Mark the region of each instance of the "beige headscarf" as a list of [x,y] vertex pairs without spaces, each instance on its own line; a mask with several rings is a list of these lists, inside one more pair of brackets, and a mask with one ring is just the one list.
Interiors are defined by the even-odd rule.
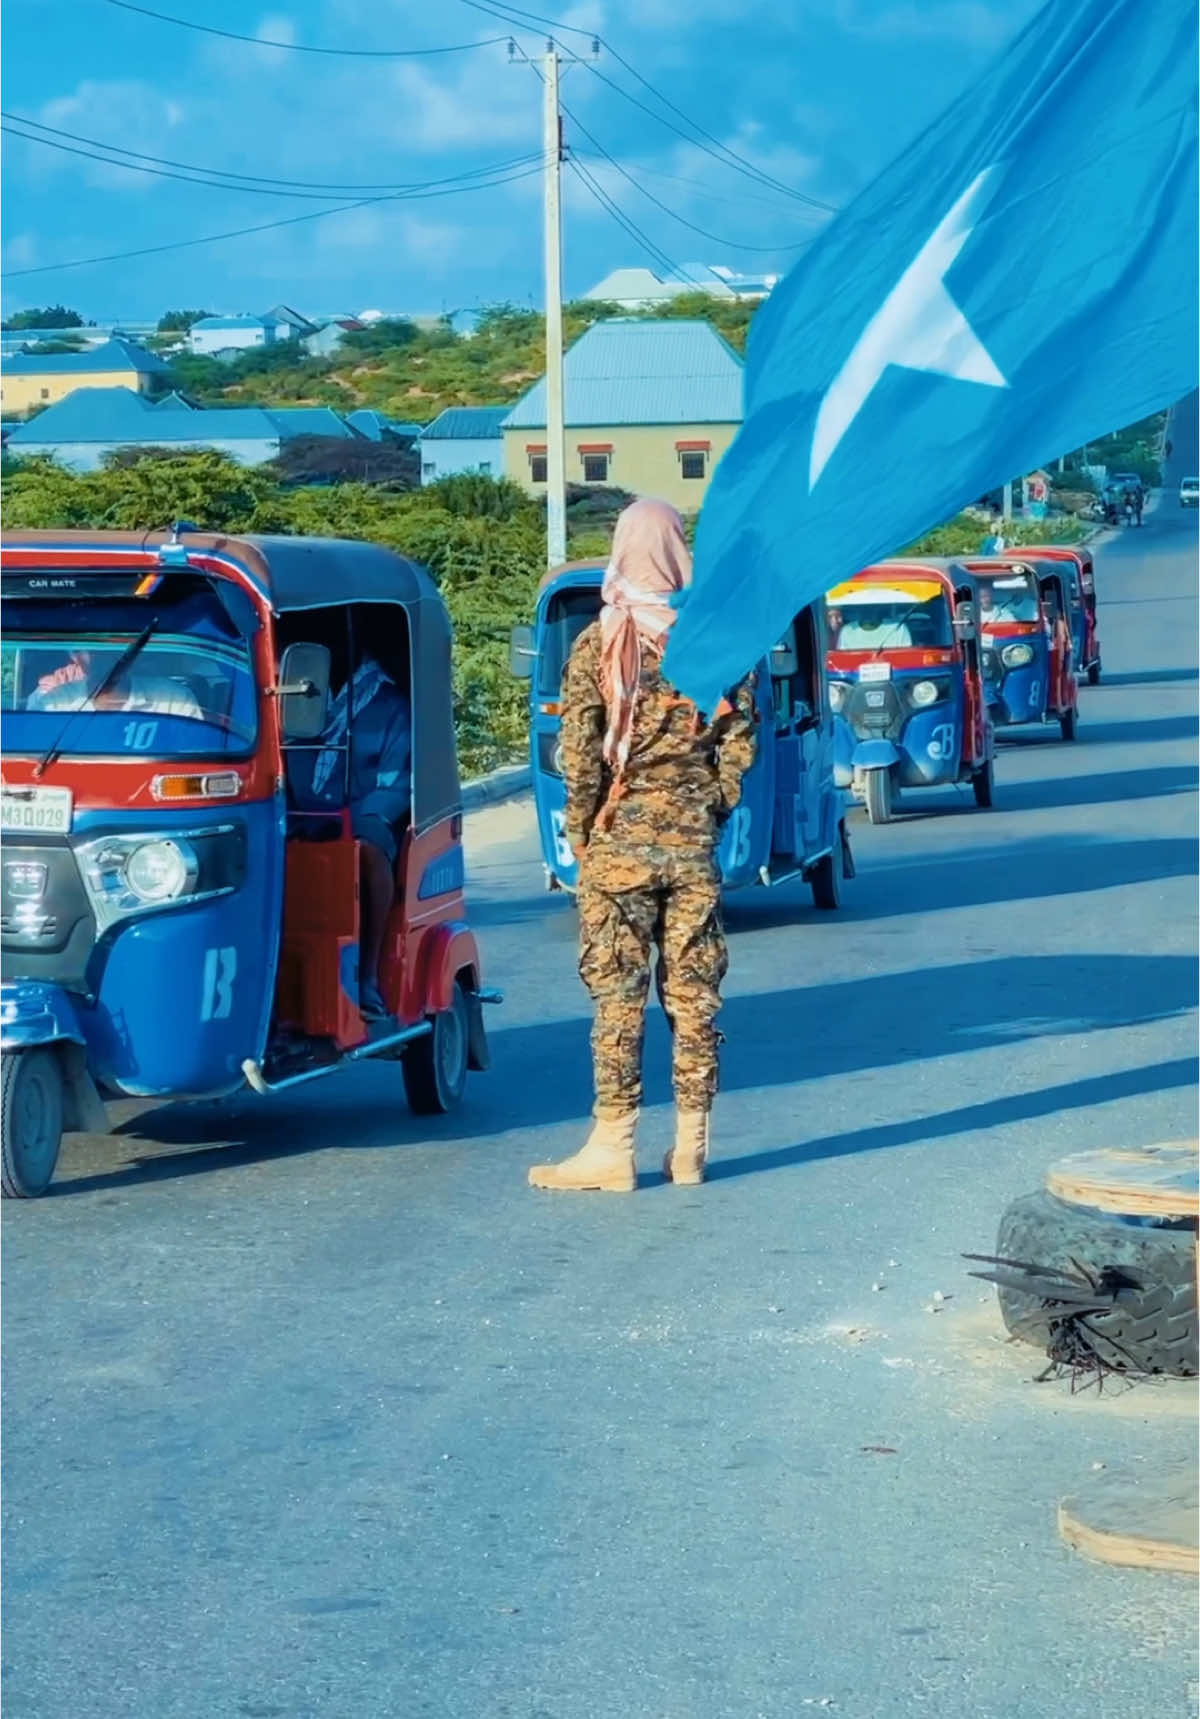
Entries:
[[639,500],[626,507],[617,520],[610,559],[602,586],[601,637],[601,685],[607,708],[607,723],[602,755],[619,779],[630,751],[640,676],[642,644],[661,657],[677,613],[667,600],[691,583],[692,561],[679,512],[663,501]]

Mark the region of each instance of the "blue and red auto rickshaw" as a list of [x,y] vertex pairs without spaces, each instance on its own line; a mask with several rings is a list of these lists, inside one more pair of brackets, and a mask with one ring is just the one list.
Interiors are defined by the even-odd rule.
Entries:
[[[2,946],[3,1194],[36,1196],[51,1182],[63,1129],[103,1128],[105,1097],[197,1098],[296,1086],[366,1057],[399,1058],[411,1107],[420,1114],[451,1109],[461,1098],[468,1069],[487,1067],[481,958],[465,912],[461,806],[451,700],[449,619],[433,581],[420,566],[372,544],[174,533],[20,532],[4,537]],[[411,704],[411,813],[400,829],[394,893],[378,980],[389,1017],[371,1024],[359,1009],[359,858],[347,810],[300,806],[293,781],[319,748],[337,781],[346,781],[355,720],[341,741],[324,740],[330,685],[346,681],[362,640]],[[151,692],[127,699],[120,689],[137,683]]]
[[914,558],[879,563],[832,589],[825,598],[830,696],[837,725],[837,781],[863,801],[872,824],[890,821],[900,791],[970,782],[977,806],[990,807],[993,800],[993,732],[984,689],[981,654],[976,631],[976,594],[971,574],[958,562],[937,558]]
[[967,562],[978,593],[978,622],[988,706],[997,729],[1057,721],[1063,740],[1073,741],[1077,734],[1079,700],[1071,609],[1071,588],[1078,569],[1069,561],[1045,559],[1038,565],[1021,552]]
[[[729,889],[757,883],[772,885],[800,876],[809,883],[816,907],[832,910],[840,905],[844,879],[853,875],[843,794],[834,781],[834,733],[826,686],[819,603],[798,612],[783,639],[759,667],[756,686],[760,738],[754,761],[743,780],[741,800],[724,828],[718,856],[724,883]],[[560,750],[562,682],[574,640],[600,612],[604,562],[580,560],[548,573],[541,583],[533,625],[514,628],[511,651],[513,673],[530,681],[531,768],[547,887],[574,890],[578,864],[565,834],[566,793]]]
[[1001,559],[1022,561],[1033,566],[1041,577],[1058,568],[1062,568],[1067,584],[1066,599],[1073,644],[1073,666],[1076,676],[1085,675],[1089,686],[1100,684],[1102,669],[1101,649],[1098,631],[1094,557],[1090,548],[1077,545],[1030,545],[1021,549],[1004,551]]

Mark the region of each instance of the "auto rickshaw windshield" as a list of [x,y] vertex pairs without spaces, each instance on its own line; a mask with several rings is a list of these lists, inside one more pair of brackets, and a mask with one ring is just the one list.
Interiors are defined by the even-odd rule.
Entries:
[[[12,752],[43,751],[62,732],[61,750],[68,756],[119,755],[130,750],[166,758],[247,754],[254,746],[257,730],[257,699],[249,642],[235,630],[226,611],[210,589],[192,587],[171,600],[33,600],[9,602],[0,663],[0,704],[6,719],[6,748]],[[113,677],[123,656],[129,659]]]
[[1039,617],[1039,604],[1036,574],[1031,570],[1021,568],[994,577],[979,573],[975,575],[977,591],[979,619],[984,623],[991,620],[997,623],[1020,622],[1036,622]]
[[555,593],[549,600],[540,643],[537,677],[538,695],[546,699],[559,699],[567,661],[574,643],[581,633],[598,615],[601,607],[600,584],[603,570],[597,569],[596,585],[571,588]]
[[909,580],[894,584],[850,583],[835,588],[826,598],[826,615],[830,649],[850,652],[905,649],[944,649],[952,646],[954,637],[949,607],[943,587],[933,580]]

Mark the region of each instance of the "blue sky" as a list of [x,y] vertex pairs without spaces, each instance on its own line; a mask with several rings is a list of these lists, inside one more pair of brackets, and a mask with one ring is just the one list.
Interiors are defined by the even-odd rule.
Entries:
[[[326,57],[208,37],[95,0],[5,0],[6,110],[56,130],[180,164],[317,185],[417,185],[532,156],[541,148],[541,87],[528,64],[511,65],[503,44],[448,55],[394,60]],[[494,302],[541,303],[541,189],[538,175],[470,193],[374,205],[223,243],[23,277],[15,271],[237,229],[323,208],[323,201],[177,182],[7,137],[3,245],[4,309],[63,301],[93,319],[154,317],[170,305],[256,311],[282,300],[310,313],[374,309],[417,314]],[[741,0],[523,0],[523,7],[598,33],[685,113],[769,177],[823,203],[840,206],[1000,53],[1037,7],[1037,0],[781,0],[770,7]],[[568,119],[565,132],[589,173],[654,247],[672,261],[783,270],[825,215],[724,165],[623,98],[581,64],[564,78],[564,103],[637,185],[620,175]],[[510,34],[508,27],[456,0],[297,0],[270,8],[226,0],[144,0],[149,8],[259,38],[344,49],[428,48]],[[614,266],[657,263],[569,171],[565,178],[565,289],[582,293]],[[652,110],[659,104],[608,52],[597,69]],[[540,51],[545,32],[531,24],[515,37],[530,54]],[[699,236],[641,194],[640,186],[713,238]],[[560,36],[586,53],[585,37]]]

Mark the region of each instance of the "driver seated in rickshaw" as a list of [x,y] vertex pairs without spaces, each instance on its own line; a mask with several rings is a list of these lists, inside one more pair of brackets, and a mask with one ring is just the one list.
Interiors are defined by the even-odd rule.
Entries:
[[[411,708],[409,698],[365,647],[353,675],[333,698],[319,747],[306,755],[313,760],[308,792],[303,788],[304,753],[293,754],[290,773],[294,802],[308,809],[345,804],[349,810],[352,834],[360,845],[360,938],[359,1003],[365,1019],[385,1019],[388,1012],[378,987],[379,968],[388,920],[395,898],[395,875],[401,828],[411,809]],[[313,833],[301,827],[293,833]],[[354,731],[346,743],[351,721]]]
[[840,627],[836,648],[843,651],[869,651],[889,649],[907,649],[912,647],[913,641],[909,628],[901,621],[891,621],[887,610],[863,608],[852,611],[852,618]]
[[182,680],[159,674],[136,662],[104,687],[105,665],[95,663],[90,651],[73,651],[59,668],[42,676],[27,703],[28,710],[72,712],[87,709],[102,711],[139,712],[203,720],[204,711],[188,684]]

